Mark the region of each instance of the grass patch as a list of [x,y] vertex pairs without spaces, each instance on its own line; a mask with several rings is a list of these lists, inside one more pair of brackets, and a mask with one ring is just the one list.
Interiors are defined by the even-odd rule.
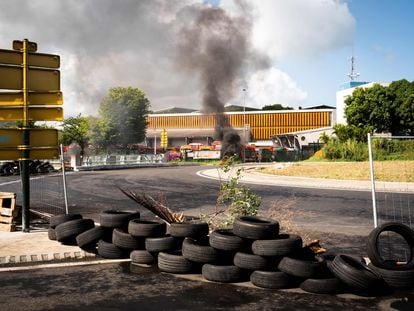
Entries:
[[[263,168],[259,171],[262,173],[286,176],[295,176],[317,178],[353,180],[370,180],[370,175],[369,162],[299,162],[281,167],[277,165],[271,167]],[[376,180],[380,181],[401,182],[414,182],[414,161],[374,161],[374,170]]]

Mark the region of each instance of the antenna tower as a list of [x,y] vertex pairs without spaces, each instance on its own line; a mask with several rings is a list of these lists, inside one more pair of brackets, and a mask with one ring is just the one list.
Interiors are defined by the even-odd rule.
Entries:
[[351,81],[355,81],[358,77],[359,75],[360,77],[360,74],[356,72],[355,65],[355,58],[353,55],[350,60],[351,60],[351,71],[348,75],[348,77],[349,77]]

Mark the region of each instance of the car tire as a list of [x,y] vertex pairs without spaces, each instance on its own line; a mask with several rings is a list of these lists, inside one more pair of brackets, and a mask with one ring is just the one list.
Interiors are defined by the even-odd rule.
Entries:
[[56,236],[57,241],[62,242],[74,241],[77,235],[94,227],[94,221],[91,219],[74,219],[76,220],[71,220],[60,224],[55,228]]
[[[367,253],[368,257],[373,265],[380,268],[384,269],[395,270],[409,270],[414,269],[414,231],[409,227],[401,223],[395,222],[389,222],[383,224],[372,230],[368,237],[367,246]],[[397,263],[397,260],[393,261],[383,259],[380,254],[379,249],[379,235],[384,232],[393,232],[400,235],[406,241],[409,246],[409,251],[410,255],[408,260],[407,260],[406,264]]]
[[202,238],[207,236],[209,232],[209,228],[208,223],[197,220],[191,220],[189,221],[172,223],[169,228],[169,234],[174,237],[181,237]]
[[367,266],[379,274],[384,280],[388,285],[390,287],[394,289],[410,289],[414,288],[414,269],[410,270],[390,270],[376,267],[371,263]]
[[122,249],[111,243],[105,241],[101,239],[98,243],[97,248],[97,252],[101,257],[109,259],[119,259],[128,258],[129,253],[123,249]]
[[255,240],[266,239],[272,239],[276,238],[279,232],[279,223],[272,219],[263,217],[255,216],[239,216],[235,221],[233,225],[233,233],[238,236],[243,238]]
[[137,219],[133,219],[129,221],[128,228],[128,233],[136,237],[157,237],[165,235],[166,231],[166,223],[164,222],[153,220]]
[[319,294],[336,294],[341,293],[344,289],[344,283],[337,278],[335,277],[331,277],[333,278],[319,279],[307,279],[300,284],[300,288],[305,291],[307,292]]
[[113,231],[112,242],[114,245],[120,248],[128,250],[144,250],[145,248],[145,239],[136,237],[133,236],[123,230],[119,228],[115,228]]
[[252,243],[252,250],[254,254],[264,256],[280,256],[282,257],[291,255],[300,250],[302,247],[303,242],[301,237],[297,235],[281,234],[276,239],[266,240],[257,240]]
[[168,235],[169,236],[159,237],[149,237],[145,239],[145,249],[150,252],[162,252],[174,250],[181,249],[183,240],[180,238],[173,237]]
[[100,220],[100,224],[102,227],[113,228],[127,228],[130,220],[135,219],[140,217],[140,213],[138,211],[134,211],[112,210],[107,210],[102,212],[101,212],[99,216]]
[[146,250],[135,250],[130,253],[131,262],[134,264],[146,264],[148,265],[156,263],[157,259],[157,255],[156,255],[153,253],[151,253]]
[[202,267],[202,276],[207,280],[215,282],[229,283],[233,283],[238,282],[241,278],[241,271],[239,267],[232,265],[221,266],[217,265],[209,264],[204,264]]
[[195,240],[191,238],[185,238],[182,245],[182,256],[187,259],[199,263],[211,263],[218,262],[219,258],[219,252],[215,249],[209,245],[207,241],[199,240]]
[[76,240],[77,244],[80,248],[85,249],[96,248],[96,245],[98,241],[104,237],[104,230],[102,227],[98,226],[93,228],[92,228],[76,236]]
[[210,233],[209,238],[209,242],[212,247],[219,250],[225,251],[229,251],[234,252],[241,251],[246,248],[246,241],[242,238],[234,234],[231,229],[219,229]]
[[283,257],[278,265],[278,269],[284,272],[297,277],[304,278],[313,278],[317,279],[324,278],[328,278],[332,277],[332,274],[328,268],[325,261],[309,260],[305,260],[288,257]]
[[257,270],[265,270],[263,271],[271,270],[275,270],[277,266],[277,260],[273,258],[269,257],[265,257],[253,254],[246,253],[242,252],[237,252],[234,257],[234,265],[238,267],[243,269],[252,271]]
[[49,223],[49,227],[54,229],[60,224],[69,221],[78,219],[82,219],[82,215],[80,214],[61,214],[57,215],[51,216]]
[[250,276],[250,280],[252,284],[256,286],[261,288],[274,289],[284,289],[297,287],[301,279],[290,275],[281,271],[265,271],[255,270]]
[[160,252],[158,255],[158,267],[161,271],[169,273],[180,274],[188,274],[194,272],[197,266],[195,263],[183,257],[181,251],[175,251],[173,252]]
[[330,268],[334,275],[344,283],[352,288],[357,290],[360,292],[369,294],[372,293],[379,293],[383,291],[385,283],[379,274],[368,268],[366,264],[362,263],[354,257],[341,254],[342,255],[337,255],[330,266]]

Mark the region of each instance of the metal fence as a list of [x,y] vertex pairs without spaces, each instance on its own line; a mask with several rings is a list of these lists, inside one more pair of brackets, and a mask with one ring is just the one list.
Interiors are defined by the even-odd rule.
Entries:
[[[409,191],[408,184],[412,182],[412,164],[414,161],[414,136],[390,136],[380,135],[374,136],[368,135],[368,147],[370,166],[374,228],[386,222],[396,222],[404,224],[414,230],[414,193]],[[388,231],[382,233],[379,237],[378,242],[380,254],[382,258],[391,260],[397,258],[401,261],[407,261],[411,255],[408,250],[410,249],[406,241],[399,235]],[[390,161],[398,161],[398,167],[397,172],[391,172],[394,177],[394,183],[399,184],[398,191],[385,191],[378,182],[378,176],[382,175],[391,174],[386,168],[386,163]]]

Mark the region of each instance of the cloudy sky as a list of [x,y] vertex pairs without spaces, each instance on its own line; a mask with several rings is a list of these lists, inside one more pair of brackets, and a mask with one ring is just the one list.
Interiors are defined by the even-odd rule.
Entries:
[[[414,8],[414,1],[334,0],[225,0],[219,1],[179,0],[0,0],[0,48],[9,49],[13,40],[26,38],[38,43],[38,52],[57,54],[61,56],[61,75],[64,98],[65,117],[81,113],[85,115],[96,114],[101,100],[111,86],[133,86],[143,90],[151,102],[151,108],[155,110],[171,106],[201,108],[204,89],[202,78],[205,74],[200,72],[197,58],[205,51],[197,50],[200,45],[199,39],[193,42],[196,53],[191,52],[191,40],[185,43],[187,50],[183,51],[183,35],[194,22],[197,12],[206,8],[220,8],[233,25],[243,28],[242,53],[238,47],[234,55],[242,57],[228,84],[230,88],[224,97],[224,102],[242,105],[245,99],[247,106],[258,107],[277,103],[297,108],[324,104],[335,106],[335,93],[343,82],[348,81],[347,75],[350,71],[350,56],[355,54],[357,70],[360,74],[359,81],[391,81],[404,78],[414,80],[412,61],[413,47],[410,38],[414,23],[410,15]],[[192,60],[193,69],[182,63],[188,56]],[[232,41],[233,36],[227,34],[226,40]]]

